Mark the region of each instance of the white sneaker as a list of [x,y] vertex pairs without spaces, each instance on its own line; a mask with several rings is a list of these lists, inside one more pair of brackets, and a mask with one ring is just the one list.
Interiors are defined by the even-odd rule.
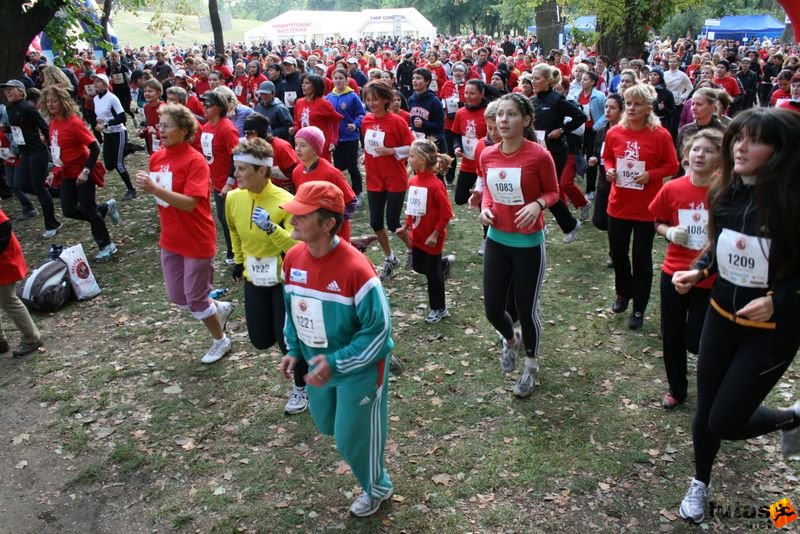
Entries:
[[538,365],[532,366],[525,365],[521,375],[513,389],[513,394],[520,398],[527,398],[531,396],[534,390],[539,369]]
[[443,270],[443,280],[447,280],[450,278],[452,267],[456,260],[455,254],[450,254],[442,258]]
[[100,250],[94,259],[98,262],[104,262],[109,260],[112,255],[116,254],[118,250],[115,244],[112,242],[107,245]]
[[514,334],[515,340],[515,344],[510,344],[503,338],[503,347],[500,361],[502,370],[505,373],[513,372],[516,368],[518,359],[518,354],[522,339],[520,332],[515,330]]
[[301,413],[307,409],[308,405],[308,400],[305,387],[294,386],[291,392],[290,399],[286,404],[284,410],[285,414],[292,415]]
[[113,199],[111,199],[106,202],[107,208],[107,215],[110,219],[113,224],[117,225],[120,221],[120,216],[117,205],[116,201]]
[[228,320],[234,309],[234,304],[230,302],[214,301],[214,302],[217,307],[217,312],[219,316],[220,325],[224,333],[226,328]]
[[55,237],[55,236],[62,227],[64,223],[60,223],[57,227],[52,229],[46,230],[42,233],[42,238],[48,239],[51,238]]
[[[800,450],[800,427],[795,427],[797,428],[781,431],[781,450],[785,456],[789,456],[797,454]],[[797,401],[789,410],[793,411],[798,416],[800,416],[800,401]]]
[[390,499],[393,494],[393,489],[390,489],[388,493],[382,498],[372,498],[364,491],[353,503],[350,508],[350,515],[357,517],[367,517],[372,515],[379,510],[381,504],[387,500]]
[[589,220],[591,216],[591,208],[592,208],[591,204],[586,204],[586,205],[580,208],[580,213],[579,218],[580,222],[585,222]]
[[563,243],[568,244],[573,242],[577,239],[577,235],[579,230],[581,226],[581,221],[576,221],[576,225],[574,229],[570,232],[565,235],[562,241]]
[[684,519],[690,520],[699,525],[704,520],[705,514],[705,506],[710,494],[710,487],[707,487],[703,482],[693,479],[688,490],[681,503],[679,510],[679,515]]
[[207,364],[215,363],[225,356],[231,349],[231,340],[226,336],[221,339],[217,339],[213,340],[211,347],[206,354],[202,357],[201,362]]

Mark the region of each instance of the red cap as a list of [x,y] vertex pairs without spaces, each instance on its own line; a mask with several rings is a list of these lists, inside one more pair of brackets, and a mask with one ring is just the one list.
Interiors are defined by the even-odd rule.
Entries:
[[345,210],[345,206],[342,192],[337,186],[332,183],[324,181],[309,181],[301,185],[298,189],[294,198],[290,201],[280,207],[292,215],[307,215],[319,209],[324,209],[336,213],[343,214]]

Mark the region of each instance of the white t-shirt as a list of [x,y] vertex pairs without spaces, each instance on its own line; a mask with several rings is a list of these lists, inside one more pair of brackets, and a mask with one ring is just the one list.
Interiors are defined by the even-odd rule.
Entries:
[[[125,112],[121,103],[118,97],[109,91],[103,96],[95,95],[93,99],[97,120],[106,123],[114,119],[114,111],[118,114]],[[116,124],[118,125],[107,126],[104,131],[107,133],[114,133],[127,130],[124,124]]]

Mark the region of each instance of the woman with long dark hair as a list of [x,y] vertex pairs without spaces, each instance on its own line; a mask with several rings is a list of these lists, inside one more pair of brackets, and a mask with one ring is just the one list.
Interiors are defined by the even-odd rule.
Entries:
[[322,157],[332,163],[331,153],[339,140],[339,123],[344,117],[335,110],[331,102],[324,97],[325,88],[323,78],[315,74],[302,74],[300,77],[303,96],[295,101],[294,114],[294,127],[289,131],[293,135],[302,128],[309,126],[316,126],[322,131],[325,137]]
[[[534,110],[530,100],[519,94],[507,94],[498,101],[496,122],[502,141],[486,148],[481,154],[480,165],[484,178],[480,218],[482,224],[489,227],[485,246],[483,287],[485,314],[491,324],[503,336],[503,349],[500,361],[502,371],[509,374],[516,369],[519,351],[524,341],[525,359],[522,373],[513,390],[516,397],[527,398],[533,393],[539,368],[538,357],[541,333],[541,322],[539,316],[539,297],[546,265],[543,210],[558,200],[558,182],[553,158],[545,148],[535,142],[534,121]],[[507,300],[515,299],[522,332],[515,331],[511,315],[507,311]]]
[[679,509],[680,515],[697,523],[703,522],[709,491],[712,467],[722,440],[743,440],[782,430],[781,448],[785,456],[800,453],[800,402],[782,411],[761,404],[792,362],[800,346],[800,185],[797,179],[800,168],[800,115],[786,110],[757,108],[740,113],[734,118],[723,139],[721,177],[712,186],[709,193],[709,245],[692,270],[675,272],[673,282],[679,293],[684,293],[713,274],[718,275],[711,291],[711,303],[704,322],[697,368],[697,405],[692,427],[694,451],[695,475]]

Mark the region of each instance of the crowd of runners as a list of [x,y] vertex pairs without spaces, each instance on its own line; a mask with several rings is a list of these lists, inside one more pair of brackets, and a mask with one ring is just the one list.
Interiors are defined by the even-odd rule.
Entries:
[[[7,104],[0,107],[0,157],[3,161],[5,212],[0,211],[0,307],[15,323],[23,338],[15,357],[31,353],[43,338],[13,290],[28,271],[11,223],[43,216],[43,239],[54,238],[62,226],[53,203],[57,197],[63,217],[88,222],[102,263],[118,252],[105,221],[118,222],[125,209],[113,199],[97,204],[97,191],[115,170],[127,189],[121,201],[134,201],[141,192],[155,197],[161,225],[160,254],[168,300],[204,323],[213,341],[201,363],[217,363],[232,349],[225,331],[235,305],[210,297],[217,255],[217,231],[222,233],[230,279],[244,284],[244,315],[251,344],[260,351],[277,345],[283,355],[280,371],[295,382],[284,412],[295,415],[308,409],[321,432],[330,434],[364,490],[349,510],[354,516],[371,516],[394,491],[383,461],[387,427],[389,372],[403,372],[394,356],[389,306],[383,288],[401,266],[426,276],[430,309],[424,321],[432,325],[448,317],[445,285],[457,258],[445,252],[454,204],[475,207],[475,218],[457,224],[481,224],[484,238],[468,245],[482,256],[485,318],[503,341],[498,357],[502,373],[520,372],[512,393],[529,398],[537,387],[542,326],[539,301],[546,264],[547,210],[561,233],[558,246],[569,246],[587,223],[607,233],[608,268],[614,269],[613,314],[629,313],[627,326],[641,329],[652,290],[654,238],[669,241],[659,280],[664,363],[668,386],[661,405],[668,410],[688,401],[687,352],[698,354],[696,408],[692,426],[696,471],[679,509],[681,517],[699,523],[704,519],[713,463],[722,440],[746,439],[781,429],[784,454],[800,453],[800,402],[785,410],[761,405],[792,361],[800,345],[800,78],[798,49],[780,43],[653,39],[642,58],[611,59],[581,44],[545,51],[535,37],[439,37],[435,39],[392,38],[231,46],[215,53],[210,47],[155,46],[118,50],[101,59],[84,52],[60,68],[31,52],[19,77],[1,84]],[[124,159],[138,148],[149,152],[149,168],[131,176]],[[357,210],[366,210],[372,235],[351,237],[350,219]],[[375,241],[384,257],[376,268],[363,252]],[[10,348],[0,327],[0,353]]]

